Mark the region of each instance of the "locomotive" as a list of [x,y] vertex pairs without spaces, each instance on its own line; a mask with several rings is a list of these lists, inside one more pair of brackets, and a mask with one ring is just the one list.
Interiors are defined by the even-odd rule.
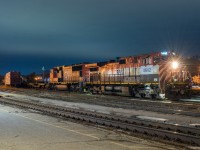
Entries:
[[[189,65],[184,63],[187,60],[174,52],[174,51],[168,51],[164,52],[155,52],[153,53],[134,56],[122,57],[117,57],[117,59],[104,62],[88,63],[84,63],[62,66],[55,67],[50,70],[50,87],[54,89],[58,89],[86,91],[90,91],[94,93],[114,94],[146,98],[159,99],[172,98],[189,97],[191,96],[192,82],[192,77],[190,71],[192,64]],[[199,73],[199,70],[193,68],[195,76]]]

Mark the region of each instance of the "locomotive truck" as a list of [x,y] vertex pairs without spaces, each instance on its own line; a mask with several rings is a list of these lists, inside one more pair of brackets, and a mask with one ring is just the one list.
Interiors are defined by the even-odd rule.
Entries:
[[[134,56],[122,57],[117,57],[117,59],[104,62],[90,63],[83,63],[71,65],[61,66],[55,67],[50,70],[50,85],[52,89],[74,90],[84,91],[89,90],[95,93],[115,94],[122,95],[127,95],[135,97],[150,98],[164,99],[165,98],[174,98],[191,97],[192,81],[192,76],[199,74],[199,68],[194,68],[200,65],[199,61],[194,65],[193,63],[189,64],[186,59],[177,54],[173,51],[168,51],[166,52],[155,52],[153,53]],[[194,70],[191,75],[191,69]]]

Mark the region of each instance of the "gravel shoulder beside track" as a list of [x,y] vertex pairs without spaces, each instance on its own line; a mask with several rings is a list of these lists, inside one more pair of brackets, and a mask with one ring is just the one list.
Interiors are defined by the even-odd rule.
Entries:
[[[199,117],[186,116],[180,115],[177,111],[177,113],[170,114],[157,112],[153,112],[153,107],[151,108],[152,110],[150,111],[139,109],[133,109],[121,108],[106,106],[102,106],[98,105],[99,100],[100,98],[100,102],[105,101],[104,105],[105,103],[106,105],[106,101],[110,99],[112,101],[117,98],[121,100],[123,103],[123,99],[129,99],[131,98],[123,97],[115,97],[100,95],[87,95],[81,94],[67,93],[61,93],[51,92],[32,90],[28,90],[26,91],[15,91],[1,92],[0,95],[5,98],[12,99],[27,100],[40,102],[41,103],[50,104],[67,107],[86,110],[102,113],[120,116],[125,117],[130,117],[143,116],[152,117],[157,120],[155,121],[161,120],[158,118],[166,119],[165,121],[169,123],[176,123],[184,125],[195,124],[200,124],[200,120]],[[150,102],[153,103],[157,108],[157,102]],[[88,104],[88,101],[95,101],[92,103]],[[149,103],[144,102],[144,107]],[[62,97],[62,99],[60,98],[58,97]]]

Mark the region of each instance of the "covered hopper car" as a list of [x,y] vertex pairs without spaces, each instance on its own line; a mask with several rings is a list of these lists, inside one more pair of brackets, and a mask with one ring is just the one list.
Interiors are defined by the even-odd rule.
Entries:
[[[50,74],[50,84],[52,88],[57,89],[61,88],[82,91],[89,90],[93,92],[102,93],[106,93],[124,95],[130,95],[136,97],[157,98],[162,99],[166,97],[171,98],[176,97],[189,97],[192,85],[192,77],[190,72],[191,66],[184,64],[185,60],[178,55],[171,51],[166,52],[157,52],[148,54],[138,55],[139,56],[118,57],[117,60],[113,60],[105,62],[91,63],[84,63],[73,65],[55,67],[51,69]],[[194,71],[193,74],[198,74],[198,71]]]

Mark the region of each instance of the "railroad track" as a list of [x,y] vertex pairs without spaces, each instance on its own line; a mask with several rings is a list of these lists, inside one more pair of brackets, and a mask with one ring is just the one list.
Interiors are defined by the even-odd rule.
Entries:
[[63,118],[69,118],[78,120],[85,121],[92,123],[106,126],[114,128],[118,128],[124,130],[140,133],[150,136],[161,138],[172,141],[181,142],[181,143],[195,145],[200,146],[200,129],[194,127],[182,126],[175,124],[170,124],[158,122],[148,121],[142,120],[135,118],[122,118],[115,116],[108,115],[94,112],[86,111],[75,109],[58,106],[47,104],[42,104],[37,102],[17,100],[13,100],[9,99],[1,98],[0,103],[18,106],[25,108],[33,109],[39,111],[53,115],[65,117]]
[[[21,89],[1,89],[1,91],[12,93],[17,93],[32,96],[44,98],[57,99],[70,102],[86,103],[91,104],[117,108],[131,109],[140,110],[151,111],[168,114],[172,114],[183,115],[187,116],[200,117],[200,104],[196,103],[190,103],[186,102],[180,103],[181,102],[164,103],[153,101],[144,101],[139,99],[137,100],[132,100],[125,98],[127,99],[120,97],[120,100],[118,96],[113,97],[109,96],[104,98],[98,95],[96,97],[98,97],[94,100],[95,97],[92,97],[85,95],[81,95],[81,100],[77,95],[73,94],[75,96],[69,97],[69,93],[58,91],[57,92],[53,91],[49,92],[50,91],[43,91],[51,94],[49,95],[43,95],[38,92],[40,91],[35,90],[25,89],[25,91]],[[27,94],[26,91],[27,91],[29,92]]]

